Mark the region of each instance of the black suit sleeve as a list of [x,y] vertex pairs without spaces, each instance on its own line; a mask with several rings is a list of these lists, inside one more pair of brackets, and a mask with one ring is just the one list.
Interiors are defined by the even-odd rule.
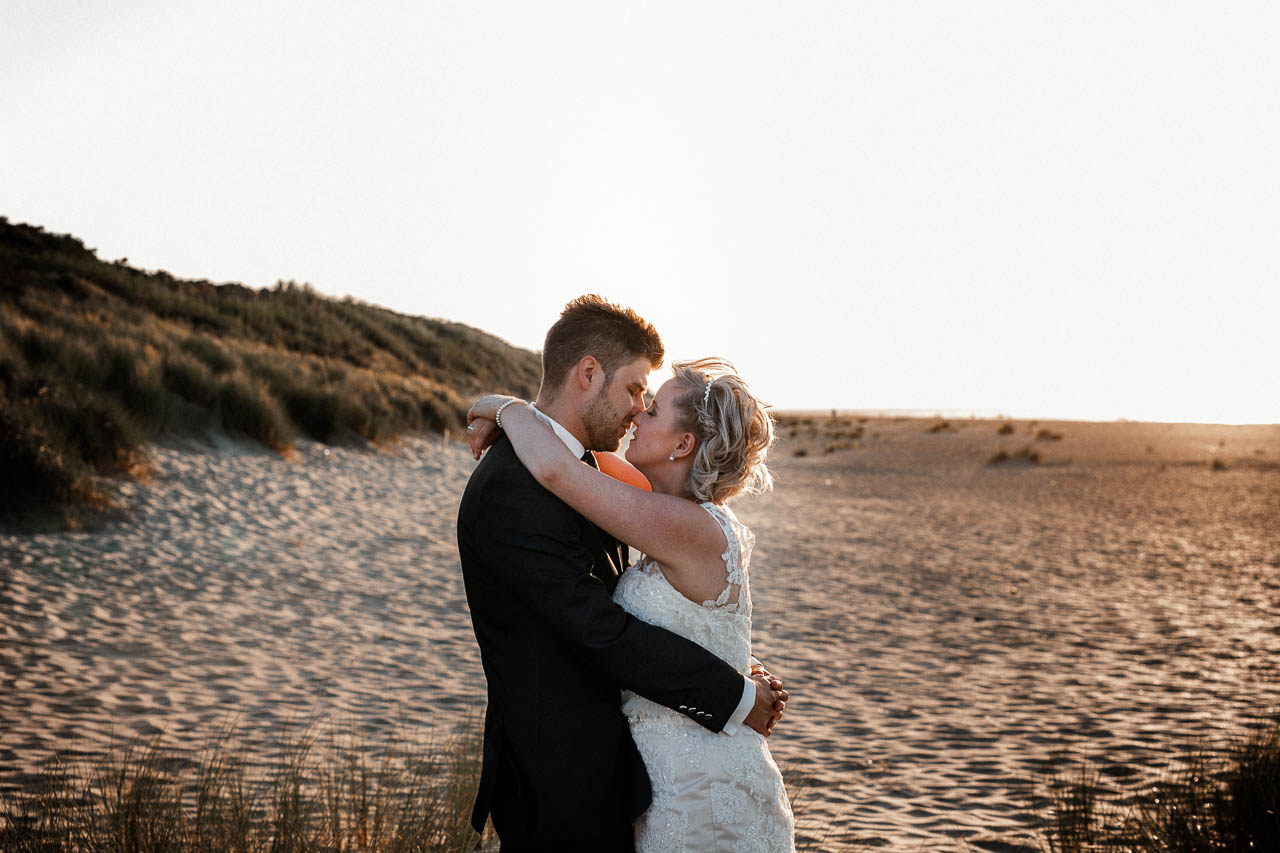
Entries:
[[583,519],[521,469],[509,469],[489,481],[482,497],[483,529],[474,536],[474,545],[495,577],[568,646],[612,682],[684,714],[712,731],[719,732],[743,697],[743,677],[734,668],[697,644],[632,616],[612,601],[603,583],[590,574],[593,556],[582,539]]

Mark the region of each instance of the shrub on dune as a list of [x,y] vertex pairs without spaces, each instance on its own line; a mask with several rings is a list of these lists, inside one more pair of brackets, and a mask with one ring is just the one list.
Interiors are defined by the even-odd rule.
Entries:
[[398,426],[399,431],[412,432],[420,432],[423,428],[420,408],[417,402],[407,393],[403,390],[395,390],[389,396],[389,401],[395,422]]
[[278,451],[288,450],[294,439],[294,430],[286,414],[262,384],[238,371],[222,379],[218,386],[215,399],[220,422],[227,429],[241,433],[258,440]]
[[102,387],[105,391],[115,394],[140,422],[162,425],[167,421],[170,413],[170,399],[161,381],[162,369],[158,355],[154,349],[135,345],[121,344],[109,348],[103,358],[105,366]]
[[214,406],[218,386],[211,370],[204,362],[182,353],[174,352],[166,356],[163,367],[162,376],[163,385],[170,391],[190,403],[207,408]]
[[79,458],[100,471],[118,473],[128,470],[132,454],[140,449],[144,441],[144,431],[120,401],[82,389],[73,400],[61,394],[48,405],[48,416],[52,422],[51,431],[57,433],[61,439],[59,443],[70,455]]
[[291,384],[277,389],[277,394],[289,416],[305,434],[319,441],[332,442],[344,433],[361,433],[367,428],[368,416],[359,403],[332,390],[303,385]]
[[61,503],[70,499],[78,474],[74,462],[69,462],[54,446],[49,437],[36,428],[29,413],[18,406],[0,399],[0,516],[21,516],[33,509]]
[[29,365],[41,367],[53,366],[63,360],[66,355],[67,342],[65,336],[57,331],[33,324],[28,324],[17,339],[23,358]]
[[182,341],[182,348],[205,363],[214,374],[222,374],[233,370],[239,366],[239,360],[232,355],[224,345],[215,339],[205,334],[194,334]]
[[63,351],[58,368],[61,375],[70,381],[88,387],[97,387],[103,384],[107,374],[107,364],[102,356],[102,351],[82,341],[75,341]]
[[438,431],[446,430],[450,425],[459,423],[465,415],[465,411],[458,402],[452,402],[443,391],[438,391],[427,394],[420,404],[421,416],[427,429]]

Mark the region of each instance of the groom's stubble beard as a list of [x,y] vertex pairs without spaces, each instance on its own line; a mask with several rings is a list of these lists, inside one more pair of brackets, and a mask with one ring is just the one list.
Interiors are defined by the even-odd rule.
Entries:
[[583,428],[587,438],[586,449],[601,452],[615,452],[620,445],[621,439],[630,423],[630,415],[618,412],[608,401],[608,383],[605,387],[585,408],[582,415]]

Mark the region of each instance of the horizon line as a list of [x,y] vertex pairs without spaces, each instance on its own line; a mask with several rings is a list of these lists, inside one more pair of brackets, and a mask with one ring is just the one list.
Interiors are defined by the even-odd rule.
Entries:
[[1094,417],[1075,415],[1068,416],[1020,413],[993,409],[901,408],[803,407],[780,406],[769,407],[774,413],[790,415],[829,415],[834,412],[838,416],[854,416],[886,418],[891,417],[918,419],[940,418],[1001,421],[1030,421],[1078,423],[1188,424],[1206,426],[1280,426],[1280,422],[1273,422],[1242,420],[1203,420],[1199,419],[1119,416],[1113,417]]

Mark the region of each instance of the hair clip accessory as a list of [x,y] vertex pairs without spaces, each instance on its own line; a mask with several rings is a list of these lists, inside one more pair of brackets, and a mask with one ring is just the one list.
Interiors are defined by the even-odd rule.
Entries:
[[707,407],[711,387],[714,380],[712,379],[708,379],[704,388],[703,403],[703,408]]

